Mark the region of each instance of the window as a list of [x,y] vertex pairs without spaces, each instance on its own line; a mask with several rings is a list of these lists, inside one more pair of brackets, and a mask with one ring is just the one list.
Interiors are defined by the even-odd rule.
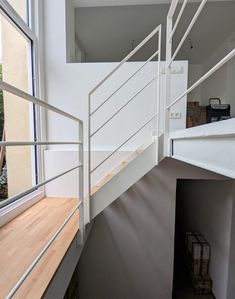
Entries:
[[[5,0],[0,2],[0,72],[1,80],[31,95],[35,95],[35,82],[33,79],[35,71],[34,42],[34,34],[28,26],[29,14],[28,8],[30,7],[27,0]],[[38,149],[33,146],[8,146],[6,147],[1,147],[0,154],[0,208],[6,207],[17,200],[21,200],[23,196],[32,191],[37,191],[34,187],[38,181],[37,171],[38,167]],[[37,131],[36,126],[37,110],[34,105],[4,90],[0,90],[0,137],[2,142],[37,141]]]
[[28,24],[28,8],[29,4],[28,0],[7,0],[8,2],[16,12],[24,21],[24,22]]

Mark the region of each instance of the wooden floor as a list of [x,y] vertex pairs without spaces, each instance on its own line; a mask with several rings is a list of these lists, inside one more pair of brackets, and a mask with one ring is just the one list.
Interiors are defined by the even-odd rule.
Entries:
[[[22,275],[67,217],[77,203],[77,199],[46,198],[41,201],[7,224],[0,229],[0,298],[4,299],[11,289],[17,282]],[[52,244],[46,253],[22,285],[13,298],[35,299],[41,298],[62,260],[71,243],[79,229],[79,220],[78,212],[76,212],[58,237]]]

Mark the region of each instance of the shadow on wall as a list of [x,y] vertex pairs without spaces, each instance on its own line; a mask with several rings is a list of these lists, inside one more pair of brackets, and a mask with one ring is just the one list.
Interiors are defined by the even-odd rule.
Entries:
[[161,164],[152,170],[96,218],[91,232],[84,249],[78,265],[79,297],[83,299],[139,299],[172,299],[173,279],[174,239],[175,214],[176,178],[225,179],[223,177],[172,159],[165,159]]

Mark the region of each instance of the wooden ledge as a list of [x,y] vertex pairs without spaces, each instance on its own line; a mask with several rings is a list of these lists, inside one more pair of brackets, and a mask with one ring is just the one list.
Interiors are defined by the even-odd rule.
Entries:
[[[0,230],[0,298],[4,299],[46,244],[51,238],[77,204],[77,199],[53,198],[45,198],[4,226]],[[79,230],[79,213],[76,212],[39,262],[16,293],[13,298],[37,299],[42,297],[60,264],[70,245]]]

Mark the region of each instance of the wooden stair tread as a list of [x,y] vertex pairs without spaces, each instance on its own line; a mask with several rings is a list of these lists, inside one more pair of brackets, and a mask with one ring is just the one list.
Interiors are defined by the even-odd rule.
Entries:
[[143,152],[150,144],[150,142],[148,141],[131,153],[117,165],[104,177],[96,184],[91,188],[91,195],[95,194],[99,189],[100,189],[107,183],[117,174],[126,167],[129,163]]
[[[5,225],[0,228],[0,263],[1,267],[0,276],[0,298],[4,298],[14,286],[53,235],[77,204],[77,199],[53,198],[45,198]],[[16,293],[13,298],[41,298],[49,284],[60,264],[71,243],[79,229],[79,213],[76,212],[33,270]]]

